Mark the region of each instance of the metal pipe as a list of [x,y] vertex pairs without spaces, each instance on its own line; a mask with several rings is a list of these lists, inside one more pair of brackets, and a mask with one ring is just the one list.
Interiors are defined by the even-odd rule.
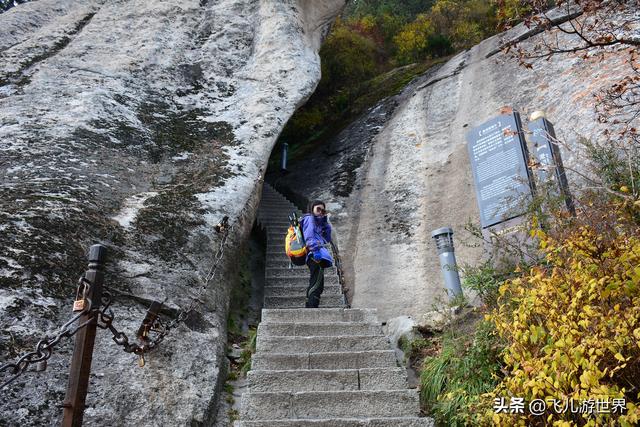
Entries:
[[287,171],[287,167],[288,147],[288,143],[284,143],[283,145],[281,163],[281,171]]
[[462,295],[461,285],[454,251],[453,237],[453,230],[449,227],[445,227],[433,231],[431,235],[435,242],[438,252],[446,289],[450,301],[454,299],[457,295]]

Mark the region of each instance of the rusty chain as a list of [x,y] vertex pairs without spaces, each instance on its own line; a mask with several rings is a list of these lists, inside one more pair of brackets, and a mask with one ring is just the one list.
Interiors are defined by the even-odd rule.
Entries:
[[[24,373],[31,365],[36,364],[36,371],[41,371],[45,370],[47,361],[52,355],[54,347],[64,338],[71,338],[80,330],[95,320],[95,315],[85,322],[72,327],[71,325],[79,319],[83,315],[91,311],[92,307],[92,303],[90,299],[86,298],[87,303],[82,311],[78,312],[61,327],[56,335],[51,338],[46,336],[37,342],[35,350],[27,353],[23,355],[14,362],[10,362],[5,364],[0,367],[0,374],[10,372],[11,377],[0,385],[0,389],[6,387]],[[91,287],[92,283],[83,276],[79,280],[79,286]]]
[[[113,325],[114,316],[113,311],[109,308],[112,302],[112,296],[107,290],[103,291],[102,299],[98,310],[94,309],[92,302],[89,298],[85,298],[87,302],[82,310],[77,313],[62,326],[56,335],[51,338],[47,336],[38,341],[35,350],[25,354],[15,361],[0,366],[0,375],[9,372],[11,376],[0,385],[0,389],[6,387],[28,370],[30,366],[36,364],[36,371],[45,371],[47,361],[52,355],[54,347],[64,338],[71,338],[81,329],[97,320],[96,326],[102,329],[107,329],[113,334],[112,339],[117,345],[122,346],[124,351],[138,355],[141,361],[141,367],[144,363],[144,353],[151,351],[159,345],[170,331],[183,321],[203,302],[202,298],[207,289],[210,282],[214,278],[226,247],[226,241],[233,226],[228,224],[228,216],[225,216],[221,222],[214,227],[218,233],[223,233],[223,237],[214,259],[214,263],[208,273],[199,293],[193,298],[191,304],[185,309],[180,310],[175,319],[166,324],[156,315],[148,325],[143,323],[144,333],[138,337],[140,344],[131,343],[125,333],[117,330]],[[93,309],[94,314],[90,319],[78,325],[72,326],[83,314],[89,313]],[[84,286],[86,291],[93,284],[83,276],[79,280],[79,286]],[[156,335],[154,339],[149,339],[148,332],[154,332]]]
[[[117,345],[122,346],[124,351],[128,353],[134,353],[140,357],[140,366],[144,366],[144,354],[153,350],[165,339],[166,335],[180,323],[186,320],[190,314],[203,302],[203,297],[208,288],[209,283],[214,278],[226,247],[226,243],[229,233],[233,229],[233,225],[229,225],[227,216],[225,216],[221,222],[215,226],[215,230],[223,235],[219,248],[214,258],[214,262],[207,275],[197,295],[192,298],[192,301],[186,309],[181,309],[175,319],[166,324],[158,317],[156,312],[152,321],[148,325],[143,322],[144,334],[137,336],[139,344],[131,343],[128,336],[113,326],[114,314],[109,308],[111,301],[111,294],[107,291],[103,292],[103,307],[101,311],[98,326],[103,329],[109,329],[112,334],[112,339]],[[155,338],[149,339],[149,332],[155,332]]]

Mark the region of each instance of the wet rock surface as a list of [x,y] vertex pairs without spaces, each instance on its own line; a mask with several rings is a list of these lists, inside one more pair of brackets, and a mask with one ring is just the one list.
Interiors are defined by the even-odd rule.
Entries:
[[[399,95],[380,102],[323,148],[306,159],[289,166],[291,174],[277,179],[276,186],[301,201],[318,198],[326,201],[340,247],[353,307],[377,307],[382,322],[405,314],[415,318],[446,303],[446,295],[437,255],[430,232],[445,225],[453,227],[458,264],[474,264],[483,256],[482,249],[463,228],[469,221],[480,224],[465,137],[467,130],[497,115],[502,106],[513,106],[525,120],[532,111],[546,110],[548,119],[554,123],[558,137],[566,143],[561,148],[564,164],[569,169],[582,169],[579,138],[602,139],[607,125],[597,121],[593,95],[629,72],[624,55],[605,54],[604,61],[595,61],[571,55],[554,56],[547,61],[534,62],[531,70],[523,67],[500,49],[513,40],[522,40],[527,47],[539,42],[542,36],[520,24],[509,31],[490,38],[469,50],[460,53],[439,68],[433,68],[411,84]],[[570,185],[576,182],[578,176],[568,170]]]
[[[276,136],[295,108],[311,94],[320,77],[318,50],[323,35],[344,1],[329,1],[319,5],[306,1],[196,0],[177,3],[40,0],[16,6],[0,15],[0,323],[0,364],[32,349],[45,332],[50,335],[70,317],[77,278],[86,269],[86,251],[91,244],[101,243],[109,247],[106,284],[114,293],[114,324],[133,339],[150,301],[166,299],[166,315],[174,315],[180,307],[187,307],[206,283],[206,290],[198,309],[149,356],[145,368],[137,367],[137,358],[114,344],[108,331],[98,330],[85,417],[85,425],[210,425],[214,420],[225,369],[226,318],[230,291],[236,272],[235,248],[248,234],[254,221],[263,172]],[[7,389],[0,406],[0,425],[59,425],[73,342],[64,339],[54,352],[45,373],[28,372]],[[222,239],[212,228],[227,214],[232,225],[227,248],[213,280],[205,282]]]

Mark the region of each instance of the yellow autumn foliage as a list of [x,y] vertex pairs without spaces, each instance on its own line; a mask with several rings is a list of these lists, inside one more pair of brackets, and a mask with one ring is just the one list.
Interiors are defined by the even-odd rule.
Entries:
[[[495,323],[497,332],[508,344],[503,354],[507,373],[494,391],[482,396],[481,424],[506,426],[521,425],[617,425],[626,426],[637,425],[640,419],[640,252],[640,239],[636,233],[621,232],[605,236],[586,223],[557,238],[538,229],[531,233],[540,241],[540,250],[547,256],[545,265],[533,267],[519,278],[507,281],[500,289],[498,308],[486,317]],[[626,414],[600,413],[585,414],[547,410],[543,416],[531,416],[526,405],[523,414],[496,413],[492,405],[495,398],[521,397],[526,402],[541,398],[551,405],[552,399],[576,401],[626,399]]]

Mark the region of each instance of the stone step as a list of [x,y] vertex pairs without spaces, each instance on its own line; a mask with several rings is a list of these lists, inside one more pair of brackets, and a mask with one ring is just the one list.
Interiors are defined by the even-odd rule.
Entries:
[[[275,258],[268,263],[265,270],[265,277],[278,276],[278,277],[287,276],[309,276],[309,270],[306,265],[300,266],[293,265],[293,267],[289,270],[290,261],[288,257],[284,257],[286,258],[278,260]],[[337,268],[334,266],[324,269],[325,276],[329,274],[337,274]],[[272,270],[281,270],[284,272],[276,272]]]
[[290,224],[283,225],[273,229],[273,225],[269,225],[267,232],[267,244],[276,244],[280,242],[280,241],[284,242],[285,237],[287,234],[290,227]]
[[284,202],[289,203],[293,205],[293,203],[285,197],[283,195],[277,194],[263,194],[260,200],[261,204],[264,202]]
[[[284,237],[275,241],[273,239],[270,244],[268,241],[265,249],[266,249],[265,253],[268,258],[271,255],[282,255],[286,256],[285,247],[285,242]],[[327,244],[323,245],[333,257],[331,244],[327,243]]]
[[292,206],[295,210],[300,210],[297,206],[290,201],[285,198],[273,197],[263,197],[260,202],[260,206],[267,204],[286,204]]
[[289,224],[288,224],[281,229],[276,230],[270,229],[267,233],[267,241],[275,243],[279,240],[284,239],[289,228]]
[[305,215],[297,207],[289,203],[285,202],[268,202],[265,204],[261,204],[258,208],[258,212],[263,211],[273,212],[274,211],[285,212],[290,213],[295,212],[298,217]]
[[268,255],[281,253],[286,255],[284,243],[284,237],[281,242],[276,242],[278,243],[271,241],[274,243],[268,242],[267,243],[266,254]]
[[402,368],[365,368],[367,369],[335,370],[250,370],[247,376],[250,392],[280,392],[295,391],[299,392],[314,391],[367,390],[407,390],[406,370]]
[[258,208],[258,212],[271,213],[285,213],[290,214],[295,212],[298,217],[302,217],[304,214],[301,210],[294,206],[290,206],[289,204],[285,203],[276,203],[278,204],[266,205],[261,204]]
[[[308,272],[306,278],[302,275],[298,275],[275,277],[265,278],[265,286],[303,286],[308,285],[310,273]],[[339,284],[338,275],[325,273],[324,276],[324,285],[334,284],[335,285]]]
[[285,233],[288,229],[290,225],[287,220],[284,222],[280,219],[274,220],[266,217],[262,218],[260,217],[256,217],[257,222],[263,227],[263,229]]
[[287,230],[290,225],[291,225],[289,221],[268,221],[269,225],[269,230],[278,230],[282,229],[283,230]]
[[396,356],[393,350],[372,350],[367,351],[328,352],[316,353],[296,353],[292,354],[278,353],[257,353],[252,356],[252,369],[261,370],[280,370],[303,369],[327,369],[331,370],[344,369],[379,368],[397,366]]
[[357,391],[324,391],[302,392],[251,392],[243,394],[241,408],[242,420],[253,420],[312,419],[338,417],[398,417],[418,415],[419,409],[418,393],[414,390],[386,390],[380,391],[361,390]]
[[[273,255],[282,255],[287,256],[285,248],[285,244],[284,239],[277,244],[267,244],[265,253],[267,258]],[[333,258],[332,250],[330,246],[324,246],[332,257]]]
[[288,231],[288,227],[287,229],[283,229],[283,230],[276,233],[268,233],[267,236],[267,245],[273,245],[280,244],[284,245]]
[[[285,237],[287,234],[289,229],[289,225],[277,229],[277,232],[279,237],[275,238],[271,237],[267,237],[266,242],[267,240],[267,244],[274,244],[282,242],[284,242]],[[274,229],[269,226],[267,228],[272,230]]]
[[267,190],[269,191],[263,191],[261,196],[263,199],[266,198],[281,198],[286,199],[286,196],[285,196],[281,193],[275,190],[271,189]]
[[[266,266],[267,270],[271,268],[278,268],[280,269],[285,268],[289,269],[290,260],[286,255],[283,257],[274,256],[269,260],[267,260],[267,264]],[[292,270],[299,269],[306,269],[308,275],[309,271],[307,265],[299,266],[293,265]],[[336,267],[331,267],[324,271],[328,271]]]
[[276,247],[266,251],[265,255],[267,262],[273,257],[276,256],[276,259],[285,257],[286,259],[290,259],[289,258],[286,253],[285,249],[284,242],[276,249]]
[[[308,278],[310,274],[308,266],[295,266],[294,264],[293,268],[283,267],[269,267],[265,268],[265,278],[284,277],[300,276]],[[323,270],[326,278],[330,274],[337,274],[337,271],[335,267],[331,267]]]
[[[272,253],[266,254],[265,257],[266,265],[269,267],[277,265],[282,265],[281,263],[285,262],[286,260],[287,264],[290,260],[290,259],[286,254],[284,250],[280,251],[282,252]],[[272,265],[271,262],[278,262],[279,264]],[[300,267],[305,267],[306,269],[306,266],[302,266]]]
[[435,427],[433,418],[407,417],[388,417],[386,418],[349,418],[315,419],[311,420],[307,419],[275,420],[243,421],[239,423],[239,427]]
[[263,192],[261,196],[261,200],[267,199],[271,200],[272,199],[280,199],[289,200],[284,195],[276,191],[270,191],[268,192]]
[[347,322],[307,323],[293,322],[291,323],[261,323],[258,327],[258,333],[262,336],[337,336],[345,335],[352,336],[363,335],[367,336],[382,335],[382,326],[364,322]]
[[[288,219],[284,221],[279,220],[277,221],[268,221],[270,226],[275,226],[280,227],[280,226],[288,228],[291,224]],[[272,233],[275,233],[275,231],[272,231]]]
[[265,206],[260,206],[258,209],[258,214],[264,214],[268,215],[275,214],[279,215],[282,214],[287,215],[291,215],[294,211],[298,217],[298,218],[302,217],[302,212],[301,212],[295,208],[291,208],[285,205],[280,206],[273,206],[269,207]]
[[[281,296],[289,296],[293,297],[306,296],[307,286],[266,286],[264,289],[264,297]],[[325,285],[322,295],[323,297],[326,295],[341,295],[342,291],[341,286],[337,285]]]
[[[310,273],[309,269],[305,265],[304,270],[300,270],[294,274],[283,275],[279,276],[265,274],[265,278],[268,286],[304,286],[305,281],[309,282]],[[337,271],[333,266],[324,270],[325,285],[335,284],[336,285],[340,282],[334,278],[339,278]]]
[[332,322],[365,322],[369,323],[380,324],[377,318],[377,311],[374,309],[350,309],[344,308],[322,309],[303,309],[291,309],[283,310],[263,309],[261,315],[262,322],[297,322],[308,323],[317,322],[321,323]]
[[257,217],[258,220],[262,223],[272,223],[276,221],[280,223],[280,222],[284,222],[288,220],[287,219],[288,213],[285,212],[281,213],[271,213],[267,214],[258,212]]
[[297,216],[300,217],[303,215],[301,213],[294,210],[286,209],[271,209],[267,210],[259,208],[257,212],[258,216],[266,217],[270,217],[274,219],[278,218],[279,222],[284,222],[288,221],[288,217],[292,212],[296,212]]
[[[265,296],[263,306],[269,309],[278,309],[301,308],[305,308],[306,296]],[[322,295],[320,299],[320,308],[339,308],[345,306],[344,297],[341,295]]]
[[303,336],[299,337],[279,336],[257,336],[256,343],[257,352],[288,353],[331,352],[346,351],[390,350],[390,344],[387,337],[379,335],[361,335],[353,336],[344,335],[340,336]]

